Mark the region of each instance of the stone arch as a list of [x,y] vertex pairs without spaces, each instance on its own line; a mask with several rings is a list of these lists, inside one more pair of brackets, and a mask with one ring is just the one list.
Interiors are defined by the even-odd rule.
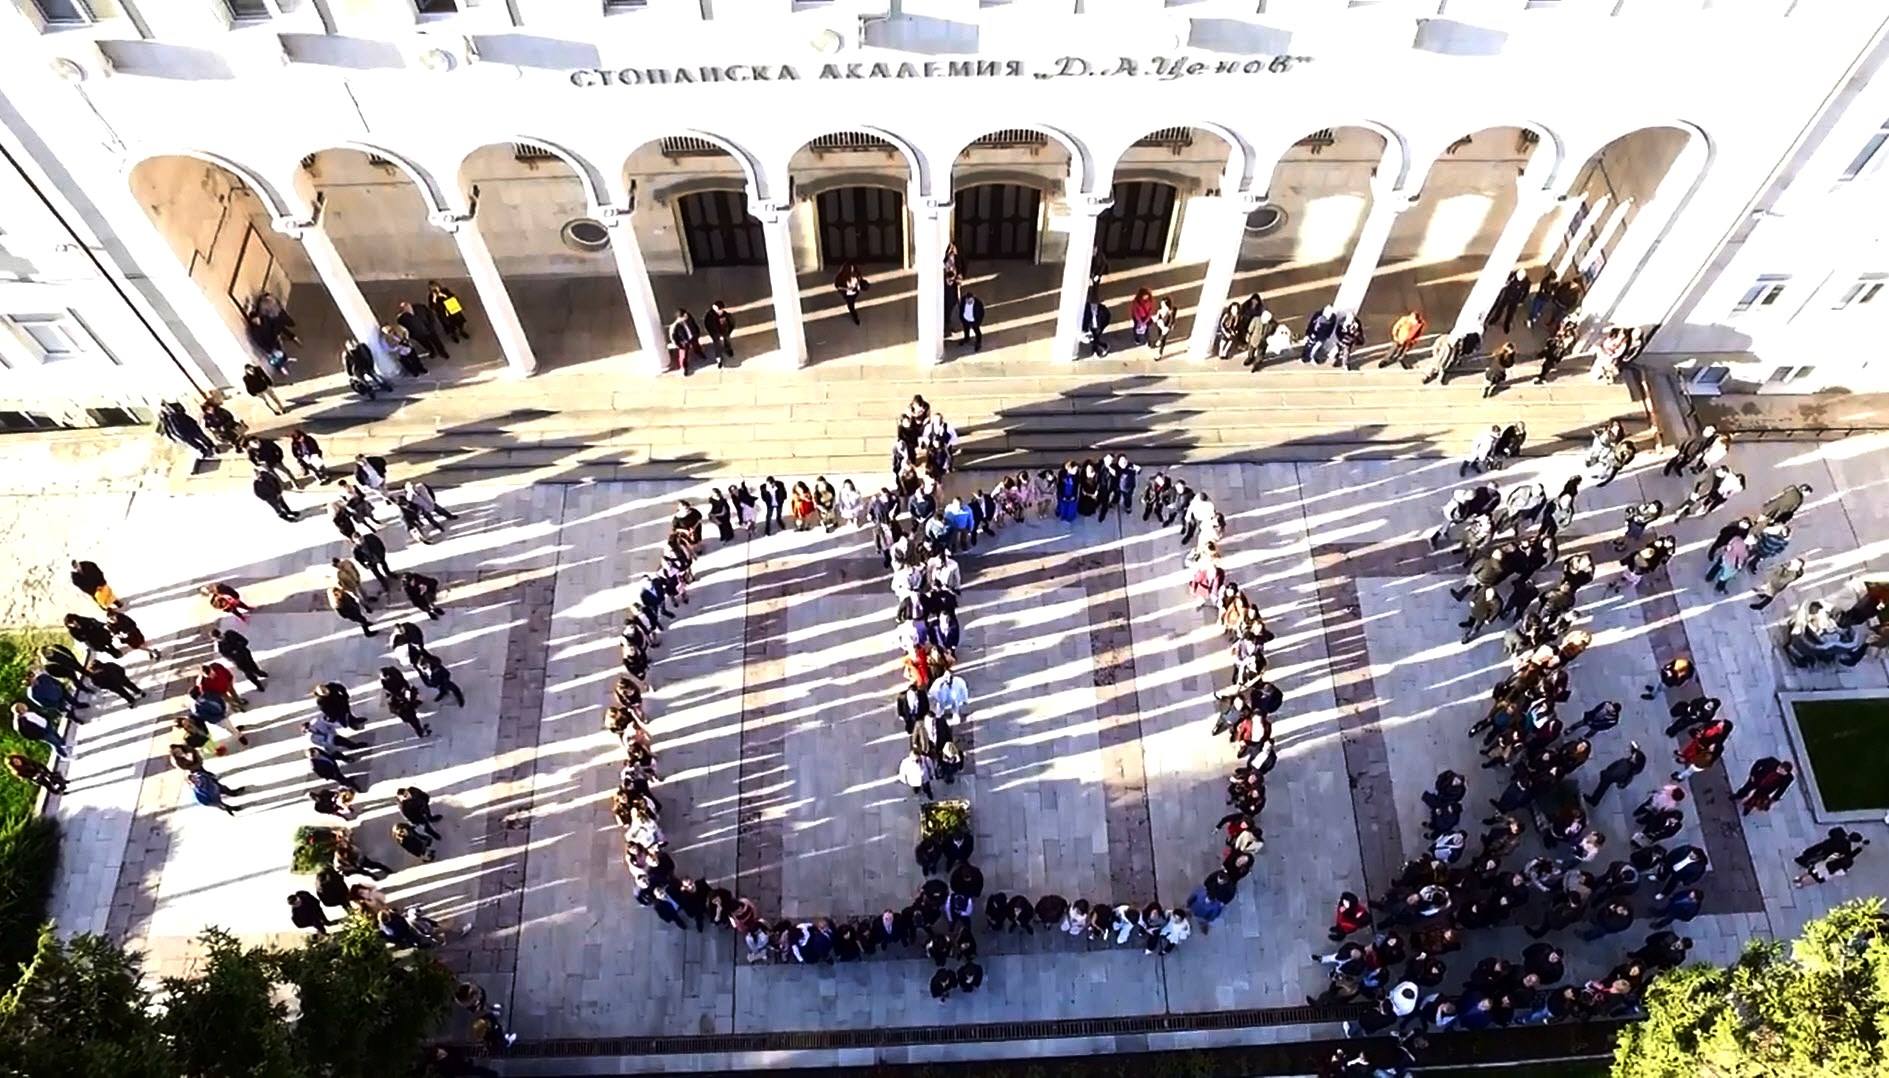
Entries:
[[1401,190],[1410,177],[1411,155],[1409,142],[1399,131],[1387,124],[1366,118],[1350,118],[1313,127],[1296,129],[1291,133],[1260,144],[1255,155],[1256,170],[1249,188],[1263,182],[1266,186],[1257,190],[1261,195],[1268,193],[1279,165],[1299,142],[1315,131],[1349,128],[1372,131],[1384,141],[1375,186],[1384,191]]
[[1070,194],[1093,194],[1096,178],[1094,160],[1085,145],[1060,128],[1040,123],[1020,123],[990,129],[966,139],[950,155],[951,182],[956,185],[955,176],[959,159],[974,147],[975,143],[993,130],[1028,130],[1040,132],[1062,145],[1070,157],[1070,176],[1067,184]]
[[336,150],[350,150],[386,160],[402,171],[414,185],[420,196],[429,217],[454,213],[458,209],[447,197],[447,190],[435,181],[432,175],[405,155],[374,144],[352,141],[338,141],[321,146],[310,152],[310,156],[320,152]]
[[[1255,177],[1253,149],[1246,140],[1227,126],[1213,121],[1193,120],[1183,123],[1151,127],[1113,152],[1108,169],[1096,178],[1096,191],[1104,190],[1119,180],[1124,170],[1123,160],[1140,139],[1150,133],[1167,129],[1185,127],[1209,133],[1220,139],[1229,148],[1228,160],[1222,169],[1226,194],[1249,189]],[[1140,173],[1139,178],[1154,178],[1144,164],[1127,165],[1128,170]],[[1194,185],[1190,182],[1177,183],[1171,178],[1161,182],[1170,182],[1185,190]]]
[[1051,198],[1058,197],[1065,191],[1062,185],[1038,175],[1018,170],[996,167],[971,167],[960,170],[954,169],[952,181],[953,198],[956,191],[975,186],[999,184],[1011,184],[1032,188]]
[[467,147],[459,156],[458,169],[462,171],[472,155],[491,145],[514,144],[527,144],[545,149],[556,156],[571,169],[583,187],[593,214],[611,203],[600,172],[586,159],[576,152],[556,141],[526,134],[513,134],[485,140],[476,145]]
[[771,200],[772,193],[752,154],[730,139],[714,133],[697,129],[676,129],[651,135],[634,142],[622,155],[623,164],[618,167],[620,171],[627,170],[629,158],[639,149],[667,138],[695,138],[712,144],[722,149],[735,163],[741,172],[749,195],[757,203]]
[[1458,125],[1450,130],[1460,132],[1448,140],[1426,148],[1429,152],[1423,158],[1411,160],[1399,184],[1391,190],[1408,190],[1414,195],[1420,195],[1422,186],[1436,163],[1443,158],[1459,138],[1487,131],[1512,128],[1535,133],[1541,141],[1541,148],[1547,150],[1547,157],[1537,164],[1532,156],[1529,170],[1533,175],[1524,175],[1529,185],[1521,190],[1547,192],[1555,190],[1566,165],[1565,145],[1560,136],[1544,124],[1524,119],[1509,119],[1469,125]]
[[[782,176],[789,175],[793,157],[809,146],[813,140],[824,135],[840,132],[855,132],[872,136],[888,143],[903,157],[907,176],[906,191],[916,198],[934,195],[932,170],[930,164],[914,143],[902,136],[883,128],[867,125],[846,125],[835,127],[827,127],[799,139],[781,163],[779,171]],[[861,180],[868,185],[883,185]]]
[[137,152],[126,157],[125,174],[128,182],[139,166],[162,157],[189,157],[219,168],[231,174],[250,187],[272,215],[279,218],[291,218],[299,216],[296,205],[287,199],[271,184],[261,179],[259,173],[219,153],[196,149],[164,147],[140,147]]
[[846,172],[798,183],[794,188],[799,197],[812,198],[827,191],[847,187],[873,187],[899,191],[902,195],[910,193],[910,186],[882,173],[864,172]]

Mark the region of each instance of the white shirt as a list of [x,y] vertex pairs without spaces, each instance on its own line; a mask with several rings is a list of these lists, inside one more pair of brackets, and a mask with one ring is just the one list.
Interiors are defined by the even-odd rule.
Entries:
[[902,761],[899,767],[899,779],[914,789],[918,789],[930,780],[931,776],[930,760],[909,753]]
[[1186,513],[1187,517],[1199,524],[1205,524],[1210,523],[1217,509],[1206,494],[1196,494],[1189,504]]
[[975,322],[974,301],[974,297],[966,296],[962,305],[961,314],[962,319],[967,322]]
[[954,559],[946,557],[937,559],[929,563],[931,581],[934,586],[956,593],[961,589],[961,567]]
[[1161,930],[1161,934],[1169,943],[1177,945],[1188,939],[1191,934],[1191,925],[1189,917],[1179,914],[1172,914],[1164,928]]
[[963,678],[952,672],[948,671],[932,683],[929,694],[933,708],[938,711],[960,711],[968,702],[968,688]]

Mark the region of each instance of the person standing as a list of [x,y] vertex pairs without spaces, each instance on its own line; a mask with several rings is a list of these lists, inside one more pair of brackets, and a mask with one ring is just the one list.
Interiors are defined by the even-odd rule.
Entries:
[[148,694],[133,682],[121,665],[94,656],[86,665],[85,672],[97,687],[120,696],[127,705],[134,705]]
[[427,304],[435,319],[453,343],[470,340],[470,333],[467,327],[467,318],[462,302],[452,290],[435,280],[429,282]]
[[1089,292],[1082,312],[1080,329],[1088,345],[1090,358],[1105,357],[1109,350],[1105,338],[1106,330],[1110,320],[1110,312],[1100,299],[1098,291],[1092,287]]
[[24,701],[12,704],[12,718],[14,729],[22,738],[46,744],[55,756],[70,761],[72,757],[68,745],[58,731],[56,720],[49,719],[37,713]]
[[1155,302],[1152,292],[1145,287],[1138,288],[1131,303],[1130,313],[1133,338],[1136,345],[1141,346],[1147,343],[1152,324],[1155,307]]
[[261,365],[251,362],[246,365],[242,374],[242,383],[246,393],[252,397],[261,400],[275,415],[283,415],[287,411],[274,390],[274,381]]
[[436,656],[430,653],[423,653],[415,664],[416,673],[422,685],[435,690],[434,702],[437,702],[451,696],[459,707],[465,707],[465,695],[453,679],[449,668]]
[[857,307],[858,300],[871,285],[859,270],[855,263],[849,261],[844,263],[835,278],[834,287],[841,297],[848,313],[857,327],[861,322]]
[[1504,283],[1484,324],[1491,327],[1500,320],[1504,335],[1511,335],[1514,315],[1528,297],[1530,285],[1526,270],[1518,268]]
[[94,562],[83,560],[74,560],[70,562],[71,568],[70,579],[74,586],[94,602],[102,612],[123,608],[101,568]]
[[177,402],[163,402],[158,409],[157,429],[160,435],[179,444],[195,450],[205,459],[215,458],[217,452],[215,445],[208,437],[197,420],[193,417]]
[[735,319],[720,299],[712,302],[703,317],[703,327],[716,347],[715,366],[719,369],[725,366],[726,361],[737,358],[732,343],[732,337],[737,324]]
[[955,242],[948,242],[942,259],[943,269],[944,308],[947,319],[959,317],[961,289],[967,274],[964,261],[958,250]]
[[760,497],[763,508],[764,535],[771,535],[773,530],[778,527],[785,532],[786,526],[782,517],[782,511],[787,499],[787,489],[784,483],[774,476],[767,476],[761,484]]
[[676,366],[686,377],[690,372],[692,359],[707,360],[701,344],[701,332],[694,318],[684,308],[677,308],[667,330],[668,338]]
[[1485,387],[1481,395],[1485,399],[1494,396],[1502,390],[1505,384],[1510,366],[1514,362],[1515,350],[1512,344],[1506,342],[1490,356],[1485,372]]
[[294,523],[298,518],[294,511],[286,503],[283,484],[273,471],[258,471],[252,480],[251,489],[254,496],[272,509],[280,519]]
[[1741,814],[1748,814],[1753,811],[1768,811],[1795,782],[1794,768],[1791,763],[1767,756],[1760,759],[1751,766],[1746,782],[1730,794],[1734,800],[1743,799]]
[[385,544],[375,533],[370,530],[361,533],[352,546],[351,551],[355,561],[374,575],[383,592],[394,583],[394,575],[388,562]]
[[224,798],[244,793],[243,789],[231,788],[222,783],[216,776],[206,770],[199,769],[190,773],[187,780],[194,798],[199,804],[220,809],[233,816],[244,806],[231,804]]
[[443,615],[443,609],[438,605],[437,600],[440,585],[438,580],[429,576],[415,572],[404,572],[399,575],[400,584],[407,599],[415,608],[424,612],[432,619],[440,619]]
[[371,637],[377,635],[356,597],[337,584],[329,588],[327,594],[329,604],[336,614],[343,619],[354,623],[360,626],[364,635]]
[[1813,492],[1811,484],[1796,484],[1784,488],[1765,502],[1760,508],[1761,514],[1773,522],[1788,524],[1804,503],[1807,496]]
[[1168,341],[1177,320],[1177,312],[1171,300],[1164,296],[1158,300],[1152,319],[1149,346],[1155,353],[1155,360],[1163,358]]
[[921,795],[927,802],[936,800],[931,784],[936,766],[930,757],[920,755],[916,752],[909,752],[899,765],[898,774],[900,781],[907,785],[916,795]]
[[1393,324],[1390,335],[1392,346],[1383,366],[1395,363],[1402,367],[1408,368],[1407,353],[1422,336],[1427,326],[1424,314],[1419,310],[1411,310],[1403,315]]
[[1526,322],[1527,328],[1534,328],[1544,312],[1553,303],[1558,283],[1555,271],[1551,268],[1546,268],[1536,284],[1533,297],[1530,302]]
[[287,900],[291,913],[291,923],[298,928],[311,929],[317,936],[326,936],[328,927],[334,923],[329,920],[318,899],[315,895],[305,890],[299,890],[288,896]]
[[985,308],[981,299],[966,287],[958,299],[956,316],[959,320],[962,328],[961,344],[973,343],[973,352],[980,352],[983,340],[982,325],[985,318]]
[[444,532],[445,522],[457,519],[458,515],[445,508],[438,500],[430,485],[418,479],[408,481],[404,489],[406,501],[437,532]]
[[416,309],[410,302],[400,301],[396,321],[412,340],[416,341],[431,354],[441,359],[450,359],[450,353],[441,335],[441,327],[429,306],[422,309]]

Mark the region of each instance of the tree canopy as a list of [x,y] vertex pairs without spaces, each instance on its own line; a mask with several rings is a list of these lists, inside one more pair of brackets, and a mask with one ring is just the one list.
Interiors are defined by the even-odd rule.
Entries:
[[1613,1078],[1766,1078],[1783,1075],[1829,1078],[1876,1078],[1889,1072],[1889,922],[1881,898],[1850,902],[1807,924],[1797,941],[1752,940],[1738,960],[1725,968],[1692,964],[1659,977],[1646,993],[1647,1019],[1622,1031],[1613,1067]]
[[450,1008],[454,977],[441,963],[423,952],[400,953],[389,948],[371,923],[356,916],[330,935],[314,937],[295,948],[247,947],[214,927],[201,936],[205,956],[188,975],[164,978],[159,993],[146,990],[142,958],[101,936],[82,935],[62,944],[48,927],[40,936],[37,952],[12,989],[0,997],[0,1076],[20,1075],[35,1078],[172,1078],[183,1073],[198,1078],[379,1078],[408,1072]]

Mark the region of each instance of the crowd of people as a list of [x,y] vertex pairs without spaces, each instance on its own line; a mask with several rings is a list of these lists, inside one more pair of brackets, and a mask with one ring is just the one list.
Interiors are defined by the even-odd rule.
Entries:
[[[305,794],[315,813],[335,819],[330,831],[331,852],[315,870],[311,889],[296,889],[287,899],[291,924],[321,935],[336,923],[334,914],[358,913],[369,920],[391,948],[432,948],[444,938],[440,925],[417,905],[396,905],[375,885],[394,870],[361,847],[356,823],[368,785],[345,769],[367,745],[354,737],[368,722],[355,710],[347,684],[328,680],[312,691],[314,714],[300,724],[308,769],[318,784]],[[101,567],[91,560],[72,560],[68,579],[97,609],[67,614],[62,623],[71,642],[43,645],[26,686],[26,699],[12,707],[12,725],[23,736],[48,746],[52,767],[24,753],[7,754],[8,772],[54,796],[66,794],[70,780],[59,765],[73,759],[64,724],[85,722],[101,691],[118,696],[130,708],[153,696],[126,667],[134,651],[149,660],[144,674],[169,680],[179,671],[156,666],[162,659]],[[234,816],[256,802],[238,802],[251,788],[230,785],[220,771],[256,735],[240,719],[271,684],[246,632],[258,612],[231,583],[218,581],[198,588],[212,618],[206,641],[212,656],[184,674],[184,691],[166,722],[174,737],[164,754],[196,803]],[[396,586],[404,589],[415,610],[438,618],[437,581],[416,572],[391,573],[382,546],[368,563],[375,568],[380,594],[370,597],[359,566],[346,555],[333,559],[334,589],[364,610]],[[410,783],[392,791],[393,821],[384,834],[417,864],[437,857],[439,815],[428,792]],[[462,708],[466,699],[445,662],[428,650],[419,622],[401,619],[393,628],[391,643],[437,704],[449,698]],[[379,685],[385,709],[423,738],[432,732],[419,716],[427,702],[398,664],[380,668]],[[475,1035],[487,1051],[500,1052],[515,1039],[475,985],[464,985],[461,994],[477,993],[482,1006],[472,1019]],[[381,525],[361,488],[353,490],[347,515],[356,547]],[[436,527],[453,518],[427,491],[415,499],[415,483],[398,493],[379,483],[363,485],[397,508],[401,500],[432,507]],[[282,463],[257,460],[258,473]],[[322,476],[318,456],[308,478]],[[239,691],[238,675],[249,684]]]
[[[1614,790],[1628,791],[1648,767],[1649,754],[1634,740],[1609,755],[1603,747],[1624,716],[1623,702],[1603,699],[1574,718],[1560,713],[1572,696],[1572,670],[1594,637],[1577,623],[1597,574],[1592,554],[1559,550],[1559,532],[1572,521],[1583,480],[1607,480],[1632,456],[1618,453],[1620,431],[1612,426],[1597,430],[1580,468],[1552,499],[1537,481],[1524,480],[1504,491],[1489,482],[1454,492],[1428,542],[1434,550],[1453,540],[1465,573],[1451,597],[1468,604],[1463,641],[1501,624],[1508,671],[1490,690],[1486,712],[1467,730],[1501,783],[1485,814],[1474,813],[1468,776],[1445,769],[1424,794],[1426,853],[1405,863],[1381,895],[1340,894],[1329,935],[1339,947],[1315,958],[1329,970],[1329,987],[1313,1002],[1362,1002],[1370,1006],[1346,1027],[1351,1035],[1394,1034],[1398,1065],[1414,1061],[1422,1037],[1440,1031],[1637,1014],[1649,981],[1684,961],[1692,942],[1675,931],[1707,905],[1708,852],[1696,844],[1676,840],[1686,828],[1690,778],[1718,764],[1735,726],[1719,698],[1703,692],[1690,656],[1670,655],[1641,694],[1641,701],[1665,700],[1674,769],[1639,800],[1625,842],[1610,838],[1589,814]],[[1787,485],[1752,514],[1726,523],[1705,552],[1705,577],[1721,593],[1741,573],[1755,574],[1786,551],[1792,522],[1811,488]],[[1666,513],[1658,500],[1628,506],[1622,536],[1611,544],[1622,555],[1612,589],[1636,588],[1644,577],[1671,564],[1678,542],[1651,531]],[[1567,982],[1564,953],[1552,938],[1575,930],[1589,943],[1629,932],[1642,921],[1651,932],[1600,978]],[[1477,931],[1507,924],[1521,925],[1536,940],[1518,954],[1485,956],[1449,990],[1447,960]],[[1797,857],[1803,887],[1848,870],[1868,840],[1835,827]],[[1795,783],[1793,764],[1765,755],[1731,795],[1745,813],[1768,811]],[[1699,474],[1704,491],[1727,467],[1724,436],[1708,427],[1665,464],[1666,475]],[[1804,572],[1802,559],[1788,559],[1756,585],[1753,608],[1763,608]],[[1507,431],[1496,430],[1472,448],[1461,471],[1501,468]],[[1369,1053],[1334,1052],[1327,1074],[1373,1074]],[[1719,509],[1728,495],[1700,497],[1672,519]],[[1609,756],[1586,791],[1582,774],[1599,749]],[[1483,832],[1474,840],[1464,814],[1478,815]],[[1531,832],[1540,852],[1523,849]]]

